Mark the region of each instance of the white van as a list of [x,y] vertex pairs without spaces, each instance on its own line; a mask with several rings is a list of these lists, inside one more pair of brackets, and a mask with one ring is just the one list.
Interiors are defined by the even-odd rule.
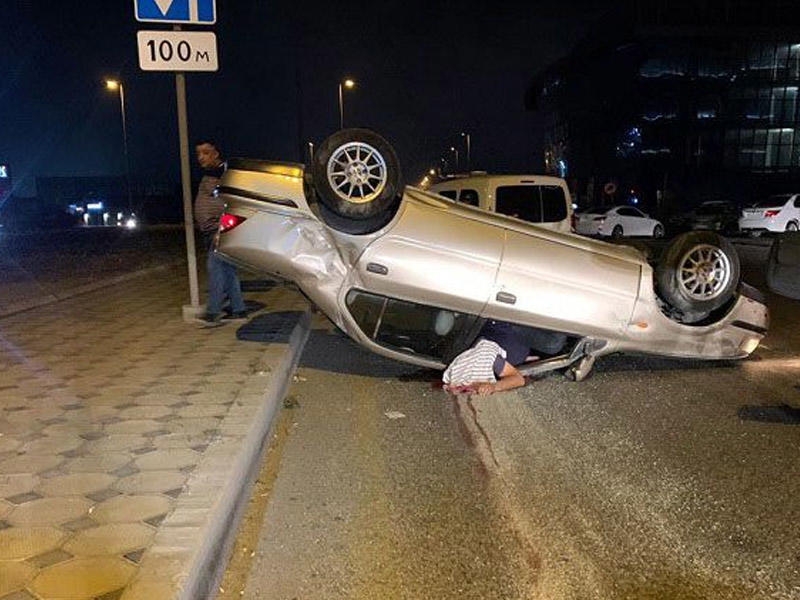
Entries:
[[472,173],[467,176],[458,176],[432,185],[429,189],[445,197],[490,211],[515,217],[555,231],[568,232],[572,231],[572,208],[571,197],[565,181],[557,177],[538,175],[493,175],[486,173]]

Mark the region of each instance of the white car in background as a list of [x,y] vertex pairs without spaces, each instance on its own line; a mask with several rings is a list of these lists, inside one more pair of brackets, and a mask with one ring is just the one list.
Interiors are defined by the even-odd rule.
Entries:
[[742,210],[742,215],[739,220],[739,227],[741,231],[757,236],[766,231],[773,232],[796,231],[800,230],[800,194],[783,194],[774,195],[751,206]]
[[664,227],[661,222],[650,217],[635,207],[626,205],[609,208],[605,207],[594,207],[585,209],[577,214],[575,220],[575,232],[584,235],[618,238],[636,236],[660,238],[664,236]]

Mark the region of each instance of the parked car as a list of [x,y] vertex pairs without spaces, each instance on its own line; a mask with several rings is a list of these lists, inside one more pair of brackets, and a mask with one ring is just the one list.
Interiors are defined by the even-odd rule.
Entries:
[[562,178],[540,175],[493,175],[485,173],[473,173],[469,176],[452,178],[432,185],[429,190],[451,199],[487,210],[511,216],[557,231],[570,232],[572,225],[572,209],[571,196],[566,183]]
[[726,201],[707,201],[702,203],[686,215],[686,225],[689,229],[696,230],[709,230],[721,232],[724,235],[735,235],[739,230],[738,222],[740,213],[739,208],[733,203]]
[[402,183],[399,163],[391,145],[374,131],[355,129],[338,131],[319,145],[310,166],[231,158],[217,192],[227,207],[221,219],[216,252],[230,262],[292,281],[334,323],[362,346],[384,356],[439,370],[472,344],[487,318],[566,334],[568,342],[562,353],[525,366],[527,375],[562,368],[568,377],[579,381],[589,373],[597,357],[616,352],[632,352],[701,359],[746,358],[758,345],[767,329],[768,312],[758,291],[739,281],[739,257],[729,241],[713,232],[691,232],[674,239],[655,268],[634,248],[551,230],[454,201]]
[[799,231],[800,227],[800,194],[782,194],[771,196],[764,200],[758,202],[752,206],[744,209],[738,222],[741,231],[757,236],[765,232]]
[[664,227],[658,220],[652,219],[646,214],[632,206],[626,205],[611,207],[592,207],[578,212],[575,219],[575,232],[584,235],[618,238],[638,236],[660,238],[664,236]]

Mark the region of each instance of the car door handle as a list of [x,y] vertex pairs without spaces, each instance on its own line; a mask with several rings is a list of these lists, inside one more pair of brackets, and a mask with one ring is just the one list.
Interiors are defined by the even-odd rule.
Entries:
[[509,304],[516,304],[516,296],[510,293],[501,291],[496,294],[496,301]]
[[381,275],[388,275],[388,268],[385,266],[377,263],[369,262],[366,268],[368,272],[369,272]]

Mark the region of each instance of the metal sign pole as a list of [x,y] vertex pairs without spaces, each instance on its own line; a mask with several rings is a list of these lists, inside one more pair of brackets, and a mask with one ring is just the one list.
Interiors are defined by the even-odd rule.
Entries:
[[189,280],[191,307],[184,307],[184,318],[193,318],[197,316],[199,311],[199,295],[196,252],[191,191],[188,132],[186,101],[185,74],[180,72],[176,74],[176,91],[180,153],[182,190]]

